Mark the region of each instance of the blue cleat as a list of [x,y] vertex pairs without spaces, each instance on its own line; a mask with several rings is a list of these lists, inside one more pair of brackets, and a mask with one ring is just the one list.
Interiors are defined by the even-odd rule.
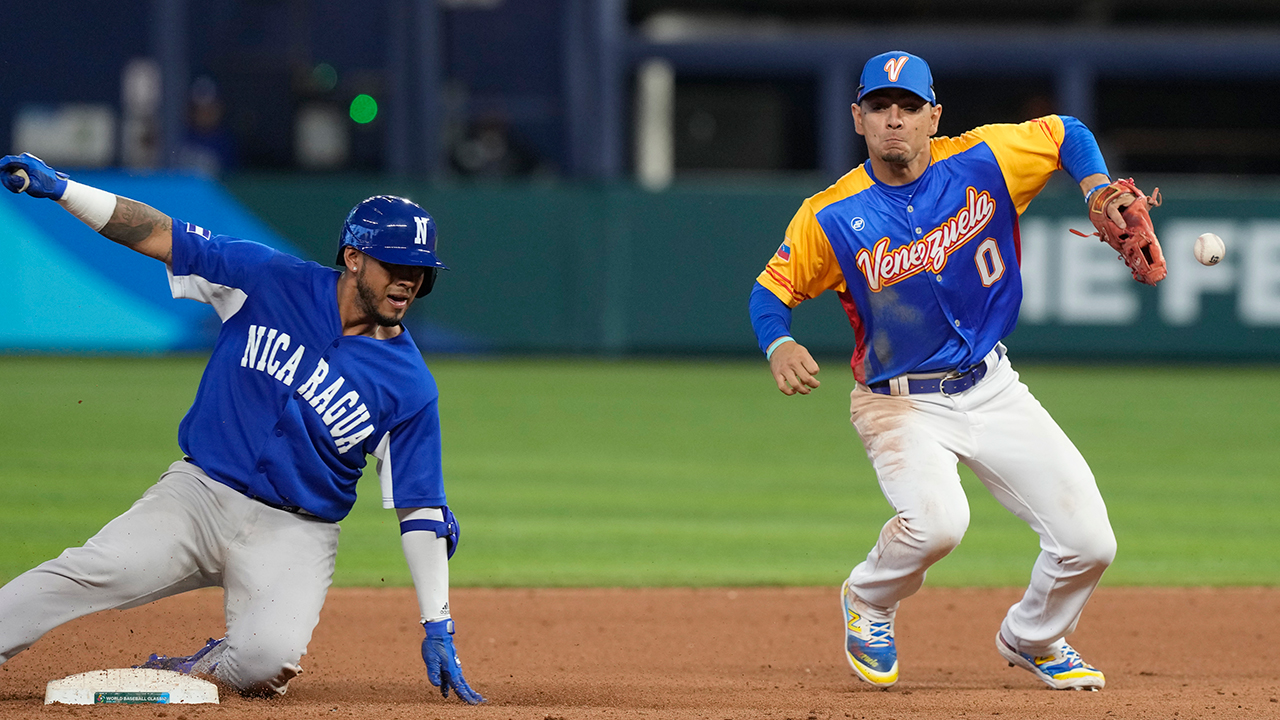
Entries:
[[898,667],[893,622],[872,622],[860,611],[865,605],[849,590],[847,581],[842,585],[841,598],[846,626],[845,637],[846,658],[860,679],[879,688],[886,689],[894,685],[898,678]]
[[187,674],[192,674],[193,670],[202,673],[212,673],[213,669],[217,667],[217,662],[207,663],[200,663],[207,655],[224,642],[225,638],[215,639],[210,638],[205,646],[191,656],[164,656],[156,654],[149,655],[148,660],[133,668],[167,670]]
[[1063,638],[1053,646],[1046,655],[1037,656],[1021,652],[1004,639],[1002,634],[998,632],[996,640],[997,651],[1008,661],[1010,666],[1017,666],[1029,671],[1051,688],[1062,690],[1068,689],[1097,691],[1105,687],[1105,677],[1101,671],[1085,662],[1074,649]]

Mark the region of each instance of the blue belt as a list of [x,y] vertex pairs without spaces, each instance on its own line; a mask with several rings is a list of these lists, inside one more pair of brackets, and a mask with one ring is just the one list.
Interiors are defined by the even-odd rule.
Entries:
[[[959,394],[973,387],[984,378],[989,370],[989,363],[985,360],[964,372],[953,372],[942,376],[929,378],[904,375],[872,384],[868,386],[875,393],[894,396],[937,393],[947,396]],[[999,344],[996,349],[996,363],[1004,356],[1004,348]]]

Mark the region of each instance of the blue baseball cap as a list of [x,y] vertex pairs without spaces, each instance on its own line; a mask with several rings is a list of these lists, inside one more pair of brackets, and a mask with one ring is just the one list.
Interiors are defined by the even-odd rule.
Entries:
[[890,51],[876,56],[867,61],[862,72],[856,100],[860,102],[865,94],[881,89],[894,87],[904,89],[917,95],[931,104],[936,104],[936,97],[933,87],[933,78],[928,64],[921,58],[912,54],[900,51]]

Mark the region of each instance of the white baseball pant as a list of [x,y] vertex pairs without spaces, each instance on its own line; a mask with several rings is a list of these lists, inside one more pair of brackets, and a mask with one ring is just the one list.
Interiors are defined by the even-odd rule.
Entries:
[[254,693],[283,693],[306,650],[332,578],[339,535],[338,524],[269,507],[209,478],[199,467],[179,460],[127,511],[111,521],[81,547],[71,548],[0,587],[0,664],[22,651],[52,629],[75,618],[102,610],[128,608],[201,587],[223,586],[226,635],[213,675],[239,690]]
[[900,602],[920,589],[929,567],[952,551],[962,539],[971,516],[956,464],[963,461],[1001,504],[1024,521],[1040,536],[1040,549],[1025,596],[1010,608],[1000,628],[1005,638],[1025,652],[1042,651],[1074,630],[1084,607],[1116,552],[1116,541],[1092,472],[1075,446],[1023,384],[1005,356],[988,354],[989,372],[974,388],[952,397],[937,393],[900,396],[881,395],[860,384],[851,394],[851,420],[862,439],[882,490],[896,514],[883,526],[877,544],[849,576],[849,588],[870,606],[868,616],[877,622],[891,619]]

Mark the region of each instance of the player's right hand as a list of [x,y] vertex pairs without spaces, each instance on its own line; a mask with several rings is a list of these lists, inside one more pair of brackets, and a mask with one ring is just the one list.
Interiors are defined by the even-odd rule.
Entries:
[[[68,175],[54,170],[39,158],[28,153],[17,155],[7,155],[0,159],[0,184],[13,193],[22,193],[24,181],[28,183],[25,192],[33,197],[42,198],[61,199],[67,187]],[[28,179],[24,179],[14,172],[20,169],[26,172]]]
[[421,650],[430,683],[440,688],[442,696],[447,698],[451,687],[460,699],[473,705],[485,702],[484,698],[477,692],[470,688],[463,676],[452,638],[454,624],[452,619],[423,623],[426,634]]
[[805,347],[794,341],[790,341],[778,346],[774,351],[770,359],[770,369],[780,391],[786,395],[807,394],[819,387],[820,383],[815,376],[821,369]]

